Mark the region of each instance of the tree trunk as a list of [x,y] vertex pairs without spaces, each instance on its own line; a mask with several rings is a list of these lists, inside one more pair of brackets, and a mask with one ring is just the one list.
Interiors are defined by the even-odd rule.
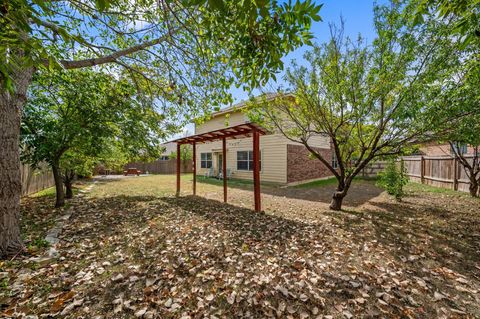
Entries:
[[65,203],[65,195],[63,185],[63,178],[60,172],[59,164],[58,160],[55,160],[52,164],[52,169],[54,177],[56,192],[56,202],[55,206],[56,208],[63,207]]
[[333,196],[332,195],[332,200],[330,205],[330,209],[337,211],[339,211],[343,208],[342,207],[343,200],[345,196],[343,195],[339,195],[339,192],[335,192]]
[[66,191],[65,197],[68,199],[74,198],[73,197],[73,193],[72,184],[74,177],[74,172],[71,170],[66,170],[65,174],[65,178],[64,182]]
[[474,178],[471,178],[470,180],[469,191],[471,196],[473,197],[477,197],[478,195],[479,185],[478,181]]
[[65,198],[69,199],[73,198],[72,181],[70,180],[68,181],[66,181],[65,184],[66,189]]
[[14,71],[12,77],[16,89],[15,93],[8,92],[2,87],[0,87],[0,257],[15,255],[23,249],[23,245],[20,234],[20,223],[19,225],[20,213],[21,179],[19,151],[19,144],[21,117],[23,106],[26,101],[26,93],[32,77],[33,72],[33,68],[26,68]]
[[[342,207],[343,200],[347,194],[349,188],[351,184],[351,179],[352,181],[353,177],[350,178],[350,177],[345,180],[339,182],[335,192],[334,192],[330,206],[329,206],[331,210],[339,211],[343,208]],[[343,173],[342,176],[343,178]]]

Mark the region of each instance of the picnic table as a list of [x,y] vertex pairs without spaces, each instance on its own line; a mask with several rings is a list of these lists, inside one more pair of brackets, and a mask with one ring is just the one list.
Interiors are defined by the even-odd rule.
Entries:
[[129,174],[134,175],[135,175],[139,176],[141,173],[141,171],[135,168],[129,168],[126,170],[124,170],[124,176],[131,175]]

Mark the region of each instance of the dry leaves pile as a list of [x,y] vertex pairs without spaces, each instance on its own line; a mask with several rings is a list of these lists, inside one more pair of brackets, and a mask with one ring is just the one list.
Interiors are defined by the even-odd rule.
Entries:
[[[75,201],[72,218],[61,236],[62,240],[58,248],[61,257],[43,265],[35,265],[26,257],[14,265],[2,264],[5,285],[0,292],[0,309],[4,315],[32,318],[48,317],[91,318],[353,318],[361,317],[384,318],[472,318],[480,316],[480,265],[478,211],[467,207],[461,223],[452,224],[454,210],[435,208],[427,213],[411,208],[419,201],[418,197],[407,198],[403,204],[394,203],[386,198],[380,199],[361,211],[312,213],[305,219],[290,208],[296,204],[284,196],[278,198],[286,208],[282,213],[255,213],[249,210],[197,197],[169,197],[137,196],[133,195]],[[422,203],[429,203],[431,196],[436,196],[435,203],[442,203],[441,196],[424,193]],[[438,218],[439,222],[432,221],[431,216]]]

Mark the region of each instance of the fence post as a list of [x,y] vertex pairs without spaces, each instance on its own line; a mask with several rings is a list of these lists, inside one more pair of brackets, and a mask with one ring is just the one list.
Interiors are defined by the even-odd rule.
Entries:
[[424,156],[421,156],[421,183],[424,184],[425,168],[425,161]]
[[454,157],[453,160],[453,188],[456,192],[458,189],[458,162],[456,157]]

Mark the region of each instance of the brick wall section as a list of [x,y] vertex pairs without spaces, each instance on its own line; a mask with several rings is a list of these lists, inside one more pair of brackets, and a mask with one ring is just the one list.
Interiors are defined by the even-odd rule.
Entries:
[[[332,176],[332,174],[324,164],[317,159],[313,159],[309,156],[310,152],[302,145],[293,145],[287,144],[287,183],[297,182],[305,180],[308,180]],[[322,156],[329,161],[331,161],[332,155],[332,150],[317,148],[315,150],[319,152]]]

